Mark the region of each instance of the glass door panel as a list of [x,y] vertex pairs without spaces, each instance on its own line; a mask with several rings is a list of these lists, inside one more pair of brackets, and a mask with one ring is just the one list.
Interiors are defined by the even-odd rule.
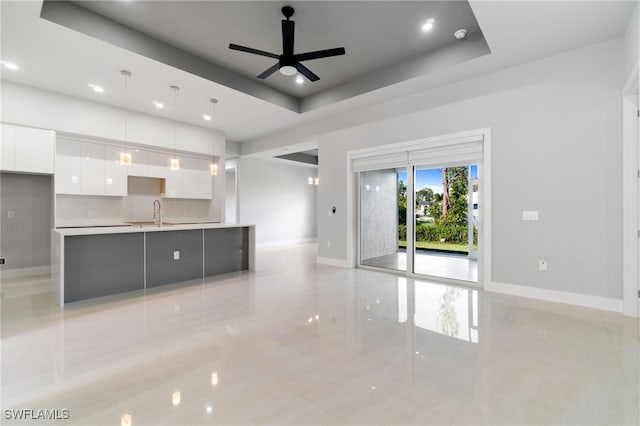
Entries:
[[359,179],[360,245],[360,264],[370,266],[401,271],[406,271],[407,267],[406,242],[406,199],[407,183],[405,170],[389,169],[359,172]]
[[462,165],[450,167],[414,167],[415,197],[415,222],[413,264],[413,273],[473,282],[478,281],[477,264],[478,238],[478,165]]

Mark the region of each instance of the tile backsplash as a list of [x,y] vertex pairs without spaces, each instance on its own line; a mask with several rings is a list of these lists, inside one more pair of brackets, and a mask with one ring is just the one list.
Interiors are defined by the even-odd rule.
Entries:
[[156,199],[161,200],[163,222],[208,221],[219,221],[213,200],[177,199],[171,199],[161,198],[163,179],[136,177],[128,177],[128,195],[124,197],[113,197],[74,195],[56,195],[56,226],[94,226],[115,224],[125,222],[149,222],[153,220],[153,204]]

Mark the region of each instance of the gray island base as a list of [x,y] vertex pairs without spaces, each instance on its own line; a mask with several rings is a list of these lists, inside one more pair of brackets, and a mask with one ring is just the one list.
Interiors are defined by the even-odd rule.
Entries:
[[255,249],[255,227],[251,225],[206,224],[136,227],[84,228],[52,229],[52,281],[55,293],[61,307],[66,303],[120,293],[139,290],[231,272],[254,269]]

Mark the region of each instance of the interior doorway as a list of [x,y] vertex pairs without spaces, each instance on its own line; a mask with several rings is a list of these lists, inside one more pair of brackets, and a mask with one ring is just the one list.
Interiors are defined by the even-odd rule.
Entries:
[[638,175],[640,168],[640,104],[639,100],[640,74],[638,62],[631,74],[623,90],[623,151],[622,155],[623,177],[623,204],[622,208],[623,224],[623,313],[628,316],[638,316],[638,332],[640,336],[640,236],[639,232],[640,226],[640,180]]
[[238,204],[238,187],[237,180],[238,166],[236,158],[225,161],[225,223],[237,224],[239,219]]

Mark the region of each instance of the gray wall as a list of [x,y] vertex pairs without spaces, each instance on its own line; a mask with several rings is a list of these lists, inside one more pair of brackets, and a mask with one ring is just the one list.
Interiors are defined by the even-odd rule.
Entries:
[[398,223],[397,176],[395,170],[381,170],[377,171],[361,172],[360,191],[361,243],[361,259],[367,259],[396,253],[398,249]]
[[[52,227],[52,176],[47,176],[4,173],[0,173],[0,249],[2,257],[7,257],[7,264],[1,267],[3,271],[14,269],[46,266],[50,265],[50,231]],[[13,212],[13,218],[9,218],[9,212]]]
[[[322,120],[324,126],[334,130],[337,121],[343,129],[321,132],[318,123],[309,124],[310,131],[300,128],[250,143],[247,153],[261,145],[272,148],[275,141],[284,146],[310,139],[318,140],[321,184],[318,197],[319,257],[347,260],[347,204],[346,185],[346,154],[349,150],[487,127],[492,128],[493,162],[492,224],[493,228],[493,281],[621,299],[621,96],[625,60],[623,39],[615,39],[458,83],[444,86],[359,110],[351,115],[355,123],[369,122],[346,127],[346,114]],[[540,210],[540,222],[522,222],[522,210]],[[537,272],[538,259],[548,260],[548,273]],[[334,204],[339,212],[331,217],[321,214]]]
[[293,242],[317,238],[316,218],[317,206],[316,201],[318,186],[307,184],[308,177],[317,175],[316,168],[286,164],[284,160],[278,161],[246,157],[240,157],[238,168],[238,188],[240,224],[256,224],[256,244],[273,244]]

